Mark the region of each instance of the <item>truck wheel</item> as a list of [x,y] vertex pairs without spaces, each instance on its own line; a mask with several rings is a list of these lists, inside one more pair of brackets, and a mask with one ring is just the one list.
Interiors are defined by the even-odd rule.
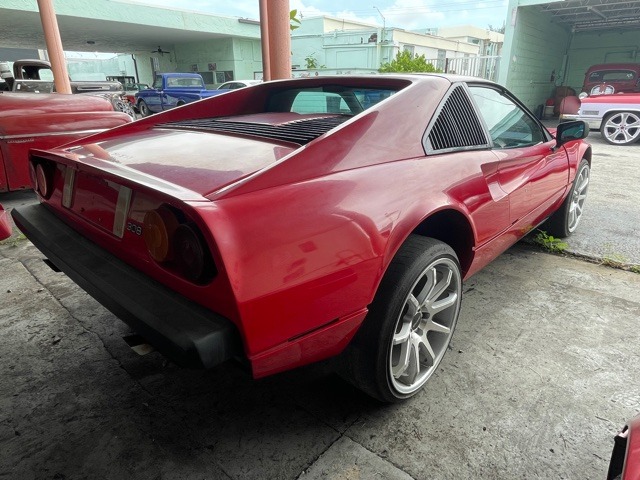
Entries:
[[138,106],[138,110],[139,110],[142,117],[146,117],[152,114],[148,106],[144,100],[139,100]]
[[384,402],[396,402],[411,397],[419,392],[436,371],[449,346],[460,310],[462,291],[462,278],[460,266],[455,252],[446,244],[432,238],[411,235],[399,250],[389,267],[369,308],[369,312],[363,324],[338,364],[339,373],[356,386],[370,395]]

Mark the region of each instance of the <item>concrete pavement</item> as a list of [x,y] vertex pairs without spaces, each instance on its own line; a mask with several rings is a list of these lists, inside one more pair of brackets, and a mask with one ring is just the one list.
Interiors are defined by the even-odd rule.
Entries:
[[[605,478],[613,436],[626,420],[640,412],[640,358],[637,347],[638,319],[640,315],[640,275],[578,260],[545,254],[528,245],[517,245],[465,284],[462,314],[450,349],[438,373],[418,397],[401,405],[381,406],[332,374],[326,365],[316,365],[254,382],[235,362],[207,371],[183,370],[167,362],[157,353],[137,357],[121,339],[130,329],[93,300],[64,276],[47,268],[40,253],[25,240],[15,236],[0,247],[0,479],[315,479]],[[580,230],[570,241],[570,249],[591,248],[588,254],[596,259],[614,232],[620,240],[610,248],[633,261],[638,224],[634,187],[640,178],[636,164],[640,146],[603,148],[596,145],[590,197]],[[34,200],[29,193],[0,197],[6,208]]]
[[568,252],[595,260],[630,266],[640,266],[640,143],[628,146],[614,146],[607,143],[599,132],[595,131],[590,133],[588,140],[592,145],[594,154],[592,163],[591,178],[584,216],[576,232],[567,239]]

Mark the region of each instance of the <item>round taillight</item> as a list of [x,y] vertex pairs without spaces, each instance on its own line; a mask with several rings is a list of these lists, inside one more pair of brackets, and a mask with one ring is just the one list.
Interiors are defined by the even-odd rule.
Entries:
[[40,162],[35,169],[35,174],[36,180],[35,185],[39,194],[44,198],[48,198],[52,191],[52,181],[51,176],[47,171]]
[[176,265],[184,276],[190,280],[195,281],[201,280],[204,275],[206,266],[206,251],[197,232],[192,228],[186,224],[182,224],[176,229],[173,239]]
[[31,183],[34,189],[34,190],[38,191],[37,183],[36,170],[35,166],[33,162],[29,162],[29,174]]
[[149,253],[152,258],[158,262],[162,262],[172,259],[172,236],[178,227],[178,221],[172,211],[164,207],[158,208],[160,209],[149,211],[145,214],[143,225],[143,237]]

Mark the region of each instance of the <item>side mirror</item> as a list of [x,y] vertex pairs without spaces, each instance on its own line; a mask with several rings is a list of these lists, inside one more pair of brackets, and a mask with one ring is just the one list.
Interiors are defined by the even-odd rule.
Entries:
[[570,141],[582,139],[587,137],[589,133],[589,127],[587,123],[583,121],[571,121],[565,122],[559,124],[556,131],[556,134],[557,148]]

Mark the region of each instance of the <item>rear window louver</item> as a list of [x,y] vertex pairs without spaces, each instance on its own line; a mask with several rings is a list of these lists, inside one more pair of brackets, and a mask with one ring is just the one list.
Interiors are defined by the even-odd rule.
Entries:
[[429,150],[436,153],[458,149],[462,150],[482,146],[488,146],[488,142],[482,126],[475,112],[473,105],[462,87],[455,87],[445,102],[429,132],[428,137]]
[[205,119],[187,120],[163,123],[156,126],[163,128],[172,128],[201,131],[227,133],[257,137],[296,143],[302,145],[306,144],[324,134],[351,118],[350,116],[332,116],[323,118],[303,119],[277,125],[273,125],[249,122],[230,121],[223,119]]

